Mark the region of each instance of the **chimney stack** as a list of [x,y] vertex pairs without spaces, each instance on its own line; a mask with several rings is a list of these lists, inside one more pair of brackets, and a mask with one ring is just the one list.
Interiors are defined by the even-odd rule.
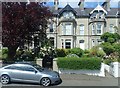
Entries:
[[55,10],[58,10],[58,4],[59,4],[58,0],[54,0],[54,6]]
[[78,5],[81,10],[84,10],[84,0],[80,0],[79,4]]
[[104,8],[108,11],[110,11],[110,0],[106,0],[103,4],[103,8]]

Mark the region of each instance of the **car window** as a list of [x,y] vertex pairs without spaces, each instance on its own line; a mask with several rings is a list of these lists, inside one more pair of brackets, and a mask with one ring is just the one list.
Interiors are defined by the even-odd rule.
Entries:
[[17,65],[19,66],[11,66],[4,68],[7,69],[12,69],[17,70],[26,71],[35,72],[35,69],[33,67],[29,66],[21,66]]
[[10,67],[5,67],[5,69],[16,69],[16,67],[14,66],[8,66]]
[[36,72],[35,71],[35,69],[29,66],[24,66],[24,71]]

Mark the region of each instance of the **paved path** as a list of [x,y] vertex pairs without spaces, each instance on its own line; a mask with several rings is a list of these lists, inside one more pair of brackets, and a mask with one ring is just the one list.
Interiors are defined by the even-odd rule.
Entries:
[[61,86],[69,86],[67,85],[72,86],[118,86],[118,78],[110,77],[103,77],[91,76],[85,75],[71,74],[64,74],[62,75],[61,76],[61,77],[63,80],[62,84],[58,85]]

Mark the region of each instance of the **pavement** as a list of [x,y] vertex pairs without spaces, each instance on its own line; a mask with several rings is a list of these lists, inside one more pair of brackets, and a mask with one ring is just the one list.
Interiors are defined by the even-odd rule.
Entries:
[[62,84],[58,85],[61,86],[118,86],[118,78],[115,78],[111,76],[109,77],[103,77],[93,76],[78,74],[62,74],[61,77],[63,80]]

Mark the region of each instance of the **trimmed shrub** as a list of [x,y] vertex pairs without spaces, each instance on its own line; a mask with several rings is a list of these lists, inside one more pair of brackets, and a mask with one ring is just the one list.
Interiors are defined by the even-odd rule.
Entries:
[[68,57],[73,58],[71,57],[75,58],[79,58],[80,57],[75,54],[69,54],[65,57],[70,58]]
[[66,49],[57,49],[56,51],[57,57],[64,57],[68,54],[68,50]]
[[83,50],[79,48],[74,48],[69,50],[70,54],[75,54],[79,56],[80,58],[83,54]]
[[70,58],[64,58],[66,57],[62,58],[58,58],[57,63],[59,68],[66,69],[78,70],[82,69],[89,70],[99,70],[101,66],[101,59],[97,58],[84,58],[86,57],[82,58],[72,58],[74,57]]

